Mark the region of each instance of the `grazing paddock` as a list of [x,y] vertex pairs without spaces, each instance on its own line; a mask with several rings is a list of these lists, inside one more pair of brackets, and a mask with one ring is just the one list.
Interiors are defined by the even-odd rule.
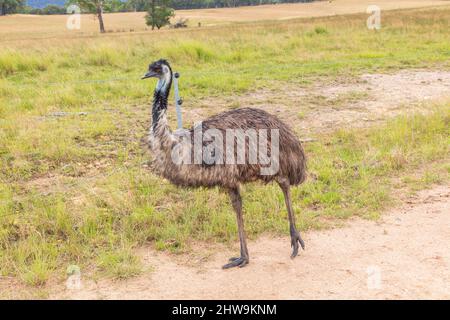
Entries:
[[[338,0],[336,1],[319,1],[311,3],[301,3],[228,8],[220,8],[189,10],[177,10],[173,21],[182,18],[188,18],[190,27],[197,27],[199,22],[203,26],[214,26],[233,23],[240,23],[256,21],[283,20],[288,19],[317,17],[339,15],[365,12],[368,6],[374,3],[368,0]],[[14,41],[25,38],[58,37],[64,39],[69,37],[90,36],[98,34],[98,22],[95,15],[82,15],[80,30],[67,31],[66,24],[67,16],[58,15],[46,16],[20,15],[1,17],[0,22],[0,39]],[[135,32],[143,32],[151,30],[145,25],[144,12],[131,12],[129,13],[119,13],[105,14],[104,19],[107,31],[112,33]],[[442,0],[399,0],[395,1],[385,0],[380,0],[375,3],[383,10],[389,10],[448,5],[448,1]]]
[[[346,122],[332,121],[326,130],[307,129],[311,119],[324,122],[329,120],[326,107],[349,115],[375,98],[360,75],[386,73],[397,75],[400,70],[428,70],[437,75],[433,81],[446,84],[450,65],[450,6],[383,12],[382,29],[376,32],[366,29],[367,14],[245,23],[234,23],[224,12],[220,19],[228,24],[214,27],[96,35],[94,22],[86,23],[89,36],[72,35],[59,28],[62,17],[35,17],[13,16],[0,19],[0,159],[0,277],[0,296],[11,294],[10,280],[18,287],[23,284],[39,287],[37,294],[45,293],[47,285],[64,282],[67,267],[72,264],[80,266],[85,275],[124,279],[147,271],[135,250],[145,244],[164,252],[187,253],[194,244],[206,242],[228,244],[235,242],[237,229],[234,216],[226,195],[219,190],[180,190],[152,174],[148,167],[151,156],[144,142],[150,122],[150,102],[154,84],[138,80],[152,60],[165,56],[182,76],[180,80],[185,126],[221,111],[250,105],[268,110],[290,124],[305,144],[310,176],[305,184],[291,191],[298,225],[302,231],[336,226],[352,216],[375,219],[398,198],[398,189],[411,193],[448,180],[450,97],[440,92],[413,100],[385,99],[391,112],[379,113],[371,126],[371,119],[353,118]],[[286,234],[287,222],[283,196],[276,185],[263,186],[248,185],[243,192],[245,218],[249,237],[254,239],[263,234]],[[355,85],[355,90],[328,94],[319,90],[341,84]],[[169,108],[169,120],[174,129],[175,122],[173,103]],[[48,23],[29,24],[30,19],[48,19]],[[118,13],[117,19],[140,21]],[[415,7],[419,1],[398,1]],[[330,3],[352,3],[356,13],[355,1],[337,1]],[[326,6],[326,2],[304,6]],[[290,18],[281,14],[275,19]],[[295,96],[296,89],[305,95]],[[435,4],[442,1],[420,1]],[[264,7],[251,10],[269,10]]]

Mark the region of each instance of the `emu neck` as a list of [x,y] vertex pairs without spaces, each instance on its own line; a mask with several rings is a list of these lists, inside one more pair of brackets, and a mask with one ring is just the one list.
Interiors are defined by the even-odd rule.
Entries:
[[152,111],[152,130],[155,135],[163,133],[168,128],[166,118],[167,106],[168,102],[168,98],[172,81],[172,77],[171,73],[166,76],[161,78],[158,82],[154,92],[154,95]]

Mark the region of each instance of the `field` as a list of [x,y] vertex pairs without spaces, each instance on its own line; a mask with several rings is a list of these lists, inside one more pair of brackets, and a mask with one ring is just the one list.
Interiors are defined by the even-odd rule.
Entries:
[[[180,190],[152,174],[148,167],[151,156],[144,142],[150,119],[150,101],[154,83],[138,80],[151,61],[165,56],[180,73],[185,126],[223,110],[250,105],[267,109],[289,123],[304,142],[309,161],[310,180],[292,191],[298,224],[302,230],[322,229],[341,225],[346,218],[357,217],[375,219],[404,195],[413,193],[437,183],[447,183],[449,175],[450,98],[446,89],[450,68],[450,6],[382,12],[382,30],[373,32],[365,27],[367,13],[324,17],[332,12],[320,10],[329,2],[304,5],[305,11],[281,10],[253,17],[240,9],[179,12],[197,21],[203,13],[207,24],[219,25],[181,30],[138,31],[136,14],[111,15],[106,21],[115,32],[101,36],[94,33],[95,23],[87,21],[80,34],[65,36],[63,17],[35,17],[13,16],[0,19],[0,245],[0,297],[17,294],[10,284],[46,298],[49,284],[64,282],[68,265],[77,265],[91,278],[126,279],[149,271],[136,251],[149,244],[154,250],[185,255],[200,243],[232,245],[237,240],[235,219],[227,195],[218,190]],[[287,225],[282,194],[275,185],[262,186],[254,184],[244,187],[244,210],[249,237],[255,239],[262,235],[286,235]],[[394,89],[392,93],[365,74],[387,74]],[[365,11],[354,1],[341,1],[349,4],[351,13]],[[416,7],[419,1],[399,1],[396,6]],[[420,76],[417,87],[406,89],[408,81]],[[237,11],[241,20],[278,20],[236,23]],[[314,18],[286,19],[303,15],[322,16]],[[416,95],[423,87],[435,90]],[[438,5],[446,1],[420,1]],[[388,1],[379,1],[381,7],[390,5]],[[262,7],[254,10],[261,13],[270,8]],[[169,119],[174,128],[175,120],[172,112]]]
[[[363,13],[372,2],[367,0],[341,0],[337,1],[322,1],[300,4],[280,4],[275,6],[269,5],[249,7],[191,10],[178,10],[173,20],[175,21],[180,18],[187,18],[191,27],[198,27],[198,22],[203,26],[217,26],[234,23],[246,23],[254,21],[285,20],[285,19],[319,17],[356,13]],[[64,39],[75,37],[91,37],[98,34],[98,22],[93,15],[82,15],[80,30],[67,31],[66,26],[67,16],[53,16],[39,17],[28,15],[16,15],[9,17],[3,17],[0,21],[0,39],[16,42],[21,39],[49,38]],[[128,37],[130,32],[141,33],[149,30],[144,21],[145,13],[139,12],[135,13],[125,13],[105,14],[105,21],[107,32],[116,34],[124,32]],[[399,0],[395,1],[385,0],[380,0],[375,3],[383,10],[389,10],[407,8],[413,8],[448,5],[448,0]]]

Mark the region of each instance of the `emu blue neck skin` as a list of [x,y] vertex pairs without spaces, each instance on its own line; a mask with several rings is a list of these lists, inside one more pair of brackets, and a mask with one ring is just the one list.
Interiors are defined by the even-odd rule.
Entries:
[[164,94],[165,93],[169,91],[170,91],[170,87],[172,80],[172,72],[167,66],[163,66],[163,75],[160,77],[156,86],[156,91],[159,91]]
[[172,80],[172,73],[170,69],[164,66],[165,70],[164,74],[159,79],[154,92],[154,96],[152,112],[152,120],[153,118],[152,124],[153,132],[156,133],[156,129],[163,113],[165,113],[167,108],[167,102],[170,91]]

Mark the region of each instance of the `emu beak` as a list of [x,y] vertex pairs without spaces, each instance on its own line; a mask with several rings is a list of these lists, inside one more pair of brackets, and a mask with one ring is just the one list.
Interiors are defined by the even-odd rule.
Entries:
[[152,71],[148,71],[141,79],[143,80],[149,78],[154,77],[158,77],[158,74]]

